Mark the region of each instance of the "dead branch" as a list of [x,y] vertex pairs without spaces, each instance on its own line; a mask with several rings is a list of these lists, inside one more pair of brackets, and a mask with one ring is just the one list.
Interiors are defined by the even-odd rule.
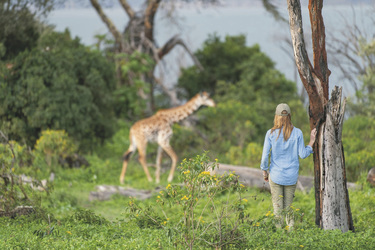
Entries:
[[133,10],[127,2],[126,0],[119,0],[120,3],[129,17],[130,19],[134,17],[135,16],[135,12]]
[[192,59],[197,67],[201,70],[203,70],[203,66],[201,65],[199,61],[196,57],[187,46],[181,38],[177,35],[175,35],[165,43],[163,47],[158,50],[158,57],[161,59],[171,51],[176,45],[180,45],[185,49]]
[[316,75],[317,75],[321,82],[321,87],[323,91],[323,97],[328,100],[328,96],[329,76],[331,73],[328,68],[326,48],[325,39],[325,28],[322,14],[323,2],[319,0],[315,1],[309,0],[309,8],[310,20],[312,32],[312,43],[314,59],[314,71]]
[[121,33],[120,33],[112,22],[106,15],[100,5],[97,0],[90,0],[90,1],[92,5],[95,9],[104,23],[105,23],[111,33],[114,37],[117,45],[119,46],[119,50],[122,51],[125,47],[125,45],[124,45]]
[[162,1],[160,0],[149,0],[148,3],[148,4],[145,10],[145,17],[144,21],[145,27],[145,33],[146,37],[150,40],[153,40],[154,36],[153,33],[154,23],[154,19],[157,9],[158,11],[159,3]]

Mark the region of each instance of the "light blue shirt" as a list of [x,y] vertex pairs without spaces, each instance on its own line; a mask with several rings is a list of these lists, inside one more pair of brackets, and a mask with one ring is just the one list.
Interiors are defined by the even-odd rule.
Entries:
[[[271,130],[267,131],[265,138],[261,163],[260,167],[262,170],[266,170],[270,169],[270,177],[273,182],[280,185],[293,185],[297,183],[299,170],[299,157],[304,158],[308,157],[313,151],[310,145],[305,146],[302,132],[299,128],[294,127],[288,140],[284,141],[283,133],[282,130],[279,137],[276,141],[279,133],[279,129],[276,129],[271,135]],[[269,163],[269,156],[271,153],[270,164]]]

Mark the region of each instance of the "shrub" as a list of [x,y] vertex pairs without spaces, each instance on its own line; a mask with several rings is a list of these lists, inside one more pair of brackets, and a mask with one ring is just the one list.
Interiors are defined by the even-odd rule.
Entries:
[[230,147],[229,151],[225,154],[226,160],[229,163],[235,165],[244,165],[252,167],[259,167],[262,155],[262,146],[259,144],[251,142],[247,145],[245,149],[240,148],[242,147],[234,146]]
[[[4,211],[6,215],[10,215],[15,214],[11,211],[20,205],[25,206],[33,206],[32,209],[36,210],[40,203],[40,197],[38,193],[29,186],[25,186],[19,176],[14,173],[19,171],[19,167],[23,164],[22,160],[28,159],[29,156],[25,148],[14,142],[8,140],[1,130],[0,132],[0,162],[1,166],[0,173],[0,210]],[[33,181],[33,187],[41,185],[40,181]]]
[[343,129],[343,134],[342,141],[344,149],[345,156],[346,174],[348,181],[357,181],[361,174],[367,174],[370,169],[375,166],[375,145],[373,142],[375,139],[375,119],[370,117],[360,116],[354,116],[345,121]]
[[46,130],[41,132],[41,137],[37,140],[34,151],[36,156],[36,163],[42,165],[47,164],[47,168],[58,165],[59,159],[63,159],[71,155],[76,152],[78,148],[76,144],[72,140],[65,131],[61,130]]
[[101,53],[83,46],[78,39],[72,39],[68,30],[64,32],[45,32],[38,41],[38,47],[21,52],[12,61],[12,67],[8,68],[0,65],[0,73],[5,81],[0,81],[0,118],[2,129],[6,131],[12,139],[18,141],[25,140],[27,144],[34,145],[42,130],[50,129],[67,131],[74,139],[79,140],[81,149],[87,151],[91,150],[92,146],[111,136],[113,132],[114,113],[113,108],[113,92],[115,88],[114,67]]
[[109,222],[104,218],[100,216],[95,214],[92,210],[79,208],[74,212],[74,214],[67,220],[72,221],[78,223],[83,223],[93,225],[99,225],[108,224]]

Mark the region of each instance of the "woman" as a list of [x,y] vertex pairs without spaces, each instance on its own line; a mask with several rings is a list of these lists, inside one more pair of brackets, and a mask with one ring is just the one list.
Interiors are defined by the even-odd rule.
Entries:
[[[282,211],[286,212],[286,216],[287,226],[291,229],[294,225],[294,221],[293,216],[288,216],[290,213],[290,206],[293,200],[294,195],[298,178],[299,166],[299,157],[304,158],[308,157],[313,151],[312,147],[314,143],[316,135],[316,129],[311,130],[310,140],[309,144],[305,147],[302,130],[292,126],[290,107],[283,103],[278,105],[276,109],[273,128],[267,131],[265,138],[261,163],[261,168],[263,172],[264,181],[269,181],[270,186],[275,217],[277,221],[276,225],[279,229],[282,225],[283,221]],[[268,168],[270,171],[270,178],[268,178]]]

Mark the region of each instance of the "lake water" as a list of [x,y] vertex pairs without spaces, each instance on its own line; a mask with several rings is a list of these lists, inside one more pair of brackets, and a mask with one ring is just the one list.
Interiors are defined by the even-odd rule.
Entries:
[[[242,34],[246,36],[248,46],[259,44],[261,48],[276,64],[276,68],[282,72],[289,79],[296,81],[300,90],[302,85],[296,74],[295,64],[292,58],[293,53],[291,48],[286,52],[281,48],[286,46],[282,40],[286,37],[290,37],[289,25],[275,21],[271,15],[264,10],[262,6],[251,7],[244,6],[242,7],[228,7],[196,9],[189,8],[178,10],[179,22],[180,24],[178,28],[159,13],[156,17],[155,36],[157,43],[161,46],[175,34],[179,34],[186,42],[193,52],[202,47],[203,42],[207,39],[209,34],[216,34],[223,38],[227,35],[235,35]],[[85,45],[93,45],[95,41],[94,35],[108,33],[107,29],[93,8],[85,9],[62,9],[53,11],[49,16],[48,23],[55,25],[57,31],[62,31],[68,28],[74,38],[78,36]],[[344,28],[345,20],[350,23],[355,20],[360,27],[375,34],[373,24],[367,11],[373,7],[361,5],[355,7],[343,5],[333,6],[327,6],[323,7],[323,15],[325,23],[328,42],[330,32]],[[168,86],[173,86],[176,82],[180,67],[190,66],[192,62],[182,49],[178,48],[168,55],[161,69],[164,81]],[[105,9],[106,14],[120,31],[124,29],[128,19],[122,8]],[[333,85],[344,86],[344,95],[349,96],[353,95],[353,89],[342,81],[339,82],[340,74],[333,66],[329,65],[332,72],[330,79],[331,89]],[[305,34],[311,33],[307,7],[303,7],[303,21]],[[282,14],[287,18],[287,9],[281,9]],[[312,43],[306,39],[307,44]],[[353,9],[357,16],[353,15]]]

